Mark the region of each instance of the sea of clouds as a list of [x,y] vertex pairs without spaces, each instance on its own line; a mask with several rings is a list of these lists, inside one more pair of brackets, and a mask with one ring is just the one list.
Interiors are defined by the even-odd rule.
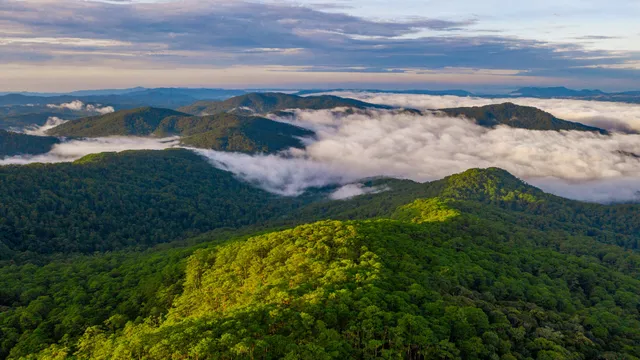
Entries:
[[[517,99],[507,99],[519,104],[539,107],[560,118],[601,126],[614,131],[611,135],[574,131],[535,131],[502,126],[492,129],[479,126],[466,119],[448,117],[433,113],[415,114],[390,110],[369,110],[352,113],[343,109],[309,111],[295,110],[292,115],[272,119],[314,130],[317,135],[312,139],[305,139],[306,149],[292,149],[277,155],[251,155],[193,149],[219,168],[232,172],[240,178],[277,194],[295,196],[312,187],[340,186],[331,198],[340,199],[365,193],[386,190],[368,188],[359,183],[361,179],[380,176],[403,178],[423,182],[437,179],[472,168],[499,167],[548,192],[574,199],[601,202],[640,201],[640,135],[627,133],[631,130],[640,130],[640,106],[629,104],[572,100]],[[14,163],[70,161],[93,152],[133,149],[162,149],[179,145],[177,140],[109,138],[67,142],[55,147],[51,153],[35,157],[3,160],[0,164]],[[340,94],[371,102],[421,109],[435,109],[503,102],[507,100],[441,96],[358,93]],[[626,132],[614,132],[623,128]]]
[[295,116],[276,119],[316,131],[317,138],[309,142],[304,150],[292,150],[283,155],[253,156],[229,153],[215,153],[205,154],[217,166],[232,172],[248,181],[260,184],[271,191],[295,195],[310,187],[339,183],[343,184],[367,177],[386,176],[422,181],[434,180],[472,168],[500,167],[536,186],[552,193],[576,199],[601,202],[637,200],[640,187],[640,160],[631,154],[640,154],[640,135],[617,133],[608,136],[590,132],[568,131],[534,131],[503,126],[492,129],[479,126],[468,120],[428,114],[420,115],[381,110],[372,110],[354,114],[336,110],[302,111],[297,109]]
[[419,110],[479,106],[509,102],[524,106],[532,106],[550,113],[563,120],[573,121],[614,131],[624,132],[635,131],[640,131],[640,104],[634,104],[615,102],[563,99],[513,98],[515,97],[495,98],[465,97],[453,96],[438,96],[414,94],[404,94],[361,92],[332,92],[327,94],[355,99],[371,103],[417,109]]

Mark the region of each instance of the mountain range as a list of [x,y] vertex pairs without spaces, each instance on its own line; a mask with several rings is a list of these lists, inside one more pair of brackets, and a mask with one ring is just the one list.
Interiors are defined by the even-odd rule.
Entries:
[[180,108],[181,111],[195,115],[213,115],[226,112],[233,112],[243,114],[262,114],[291,109],[304,109],[309,110],[332,109],[337,107],[366,108],[390,108],[385,106],[367,103],[357,100],[327,95],[302,97],[300,96],[281,93],[249,93],[251,94],[242,95],[222,101],[200,101],[188,106]]
[[[263,147],[280,150],[288,146],[299,146],[301,142],[296,138],[314,136],[312,132],[287,124],[256,116],[260,114],[283,114],[286,109],[314,110],[341,107],[348,107],[359,110],[389,108],[354,100],[331,96],[301,97],[293,95],[269,93],[255,93],[235,97],[224,101],[206,102],[197,102],[193,105],[175,110],[148,107],[117,111],[113,113],[74,120],[49,130],[48,134],[54,136],[77,137],[132,136],[182,136],[185,144],[200,147],[218,149],[227,149],[226,143],[232,138],[241,143],[254,143],[248,147],[253,150]],[[462,117],[474,120],[481,126],[492,127],[499,125],[535,130],[566,130],[593,131],[607,134],[605,130],[559,119],[550,114],[535,108],[506,103],[480,107],[445,109],[437,111],[451,116]],[[418,110],[406,109],[402,111],[419,114]],[[237,149],[236,144],[230,147]]]

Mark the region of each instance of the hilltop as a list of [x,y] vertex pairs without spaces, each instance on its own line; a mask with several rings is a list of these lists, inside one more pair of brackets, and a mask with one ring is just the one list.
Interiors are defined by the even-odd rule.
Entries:
[[560,119],[557,118],[549,113],[533,107],[517,105],[512,103],[502,103],[504,104],[489,105],[478,107],[465,107],[444,109],[438,110],[448,115],[456,117],[464,117],[476,120],[477,124],[486,127],[494,127],[500,125],[505,125],[510,127],[527,129],[532,130],[553,130],[557,131],[564,130],[591,131],[603,134],[607,134],[606,130]]
[[238,96],[222,101],[198,101],[191,105],[180,108],[180,111],[196,115],[212,115],[232,111],[243,114],[264,114],[272,112],[290,109],[307,109],[311,110],[328,109],[339,107],[370,108],[388,108],[387,106],[375,105],[352,99],[326,95],[318,96],[309,96],[305,97],[281,93],[251,93]]

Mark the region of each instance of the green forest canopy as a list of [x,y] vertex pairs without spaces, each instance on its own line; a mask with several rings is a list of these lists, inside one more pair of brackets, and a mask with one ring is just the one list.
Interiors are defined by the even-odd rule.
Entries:
[[[640,355],[640,259],[637,252],[607,242],[607,236],[635,236],[623,229],[596,231],[587,223],[551,219],[540,224],[544,211],[533,205],[562,200],[543,193],[498,169],[467,171],[431,185],[440,196],[412,199],[377,219],[323,221],[249,237],[215,232],[192,242],[201,244],[164,246],[145,251],[76,257],[51,261],[46,266],[16,265],[0,268],[0,280],[9,286],[0,291],[1,305],[7,308],[0,316],[4,357],[16,358],[30,354],[35,358],[68,357],[100,359],[233,358],[363,358],[386,357],[417,358],[589,359],[606,358],[634,359]],[[323,217],[343,217],[344,203],[359,207],[386,202],[376,194],[323,206]],[[417,191],[411,183],[397,184],[405,191]]]
[[[344,202],[315,199],[284,207],[275,196],[267,202],[287,215],[264,220],[261,228],[303,225],[280,231],[266,231],[247,238],[252,229],[217,231],[192,240],[157,246],[143,251],[128,251],[89,255],[58,255],[36,263],[6,264],[0,268],[0,319],[1,357],[122,359],[211,358],[366,358],[561,359],[640,358],[640,260],[637,251],[636,205],[607,206],[570,201],[543,193],[499,169],[473,170],[427,184],[377,179],[396,188],[386,193],[364,195]],[[94,172],[105,174],[110,165],[124,168],[102,184],[111,187],[118,179],[180,195],[187,177],[165,178],[162,161],[197,172],[200,164],[183,150],[98,155],[77,163],[79,180]],[[137,168],[141,162],[154,169],[135,179],[125,168]],[[217,202],[231,194],[218,190]],[[247,200],[233,199],[239,208]],[[176,205],[169,203],[162,208],[173,209]],[[28,185],[38,189],[40,181]]]

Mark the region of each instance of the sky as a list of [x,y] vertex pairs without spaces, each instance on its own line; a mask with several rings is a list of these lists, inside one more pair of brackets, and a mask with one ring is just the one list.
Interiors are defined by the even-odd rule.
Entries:
[[524,86],[566,86],[576,88],[597,88],[611,91],[640,89],[640,2],[636,0],[548,0],[526,1],[500,0],[347,0],[257,1],[224,0],[104,1],[78,0],[0,0],[0,91],[44,91],[57,92],[84,89],[173,86],[243,88],[292,88],[466,89],[474,91],[501,92]]

